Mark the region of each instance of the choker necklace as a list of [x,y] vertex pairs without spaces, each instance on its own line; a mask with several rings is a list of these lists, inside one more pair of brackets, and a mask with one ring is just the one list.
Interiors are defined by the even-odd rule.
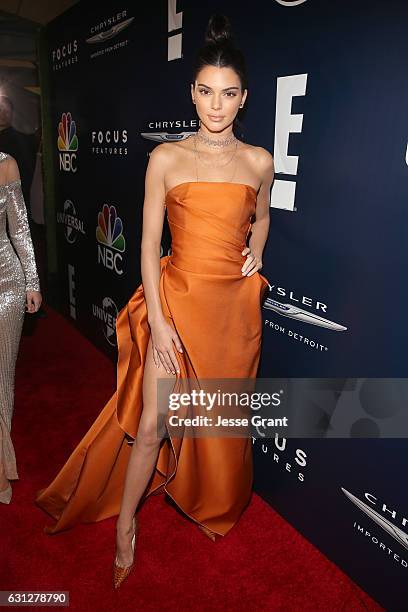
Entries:
[[[220,164],[219,159],[216,159],[215,162],[207,163],[209,162],[204,162],[198,151],[197,146],[197,139],[195,134],[194,137],[194,147],[195,159],[197,176],[198,178],[197,158],[206,166],[216,167],[216,168],[228,165],[236,156],[238,147],[239,140],[235,139],[236,141],[235,148],[230,159],[226,162]],[[213,153],[208,155],[212,157],[223,155],[223,153],[219,153],[217,154]],[[234,172],[235,174],[235,169]]]
[[207,136],[199,129],[196,133],[197,138],[206,144],[210,146],[219,147],[224,147],[234,143],[237,139],[234,134],[224,139],[213,139]]

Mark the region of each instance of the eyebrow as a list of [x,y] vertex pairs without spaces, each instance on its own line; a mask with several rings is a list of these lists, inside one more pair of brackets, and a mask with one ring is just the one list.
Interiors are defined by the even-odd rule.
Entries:
[[[233,86],[225,88],[221,91],[225,91],[233,89],[238,89],[240,88],[236,86]],[[207,89],[212,89],[211,87],[203,83],[197,83],[197,86],[203,86],[209,88]]]

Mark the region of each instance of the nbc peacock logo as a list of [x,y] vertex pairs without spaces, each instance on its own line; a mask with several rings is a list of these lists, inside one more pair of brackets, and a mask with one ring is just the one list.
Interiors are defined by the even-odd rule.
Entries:
[[78,138],[76,132],[76,124],[72,117],[71,113],[70,112],[66,113],[62,113],[62,116],[58,126],[58,151],[78,151]]
[[123,235],[123,227],[122,220],[117,215],[116,206],[104,204],[102,211],[98,213],[98,226],[96,232],[96,237],[99,243],[103,244],[123,253],[125,249],[125,239]]
[[76,161],[79,142],[78,144],[77,128],[76,123],[73,119],[70,112],[64,113],[63,112],[58,125],[58,137],[57,144],[59,152],[60,170],[67,172],[76,172],[77,168]]
[[123,274],[123,270],[121,266],[122,260],[120,253],[124,253],[126,245],[125,238],[123,234],[123,224],[121,219],[117,214],[116,206],[104,204],[102,210],[98,214],[98,224],[96,230],[96,238],[98,242],[98,262],[107,268],[113,270],[119,275]]

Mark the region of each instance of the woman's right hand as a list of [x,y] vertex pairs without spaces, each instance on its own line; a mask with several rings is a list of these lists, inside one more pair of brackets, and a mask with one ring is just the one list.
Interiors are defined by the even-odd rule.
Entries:
[[157,367],[160,367],[160,363],[162,363],[168,373],[172,372],[173,374],[180,371],[176,355],[174,351],[173,342],[179,352],[183,353],[182,345],[178,335],[167,321],[163,320],[156,323],[150,324],[153,350],[153,358]]

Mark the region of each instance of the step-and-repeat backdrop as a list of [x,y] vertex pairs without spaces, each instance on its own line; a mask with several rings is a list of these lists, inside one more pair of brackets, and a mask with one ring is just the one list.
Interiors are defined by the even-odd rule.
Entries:
[[[300,420],[304,417],[310,436],[254,436],[255,488],[275,509],[368,592],[389,609],[404,609],[408,571],[408,535],[407,448],[402,417],[407,412],[405,311],[408,295],[406,277],[408,209],[406,199],[407,163],[407,81],[405,59],[408,6],[399,1],[321,2],[314,0],[234,2],[220,1],[215,9],[230,16],[238,43],[246,55],[249,73],[249,92],[241,137],[272,152],[276,173],[271,195],[271,223],[262,272],[271,282],[263,305],[264,329],[260,377],[281,379]],[[140,247],[145,173],[149,152],[161,141],[185,137],[200,126],[189,94],[194,53],[201,42],[214,3],[155,2],[103,2],[101,7],[81,2],[48,26],[55,156],[57,238],[61,303],[64,311],[93,343],[116,359],[115,318],[140,282]],[[171,241],[166,221],[162,241],[163,255],[169,253]],[[307,382],[319,376],[318,391],[309,388]]]

